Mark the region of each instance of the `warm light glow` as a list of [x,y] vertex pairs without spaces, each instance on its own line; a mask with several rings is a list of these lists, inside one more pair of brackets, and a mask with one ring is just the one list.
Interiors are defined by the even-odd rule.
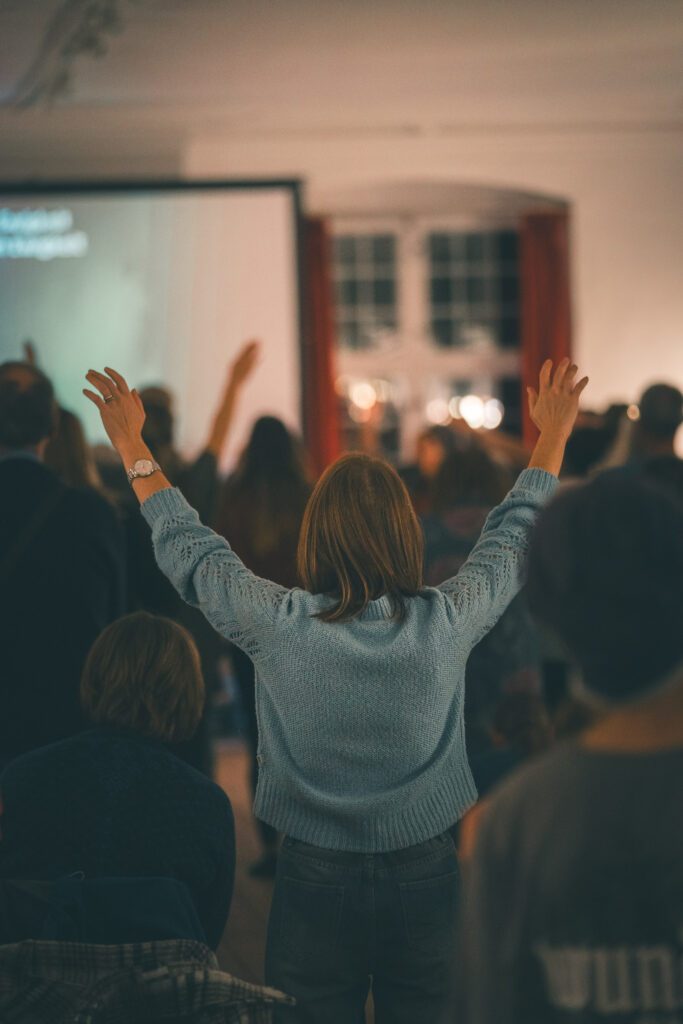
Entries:
[[427,403],[426,410],[426,416],[429,421],[434,424],[445,424],[450,420],[449,405],[444,398],[434,398]]
[[503,418],[504,408],[501,402],[494,398],[489,398],[484,404],[484,417],[483,424],[486,429],[496,429],[501,423]]
[[370,422],[372,411],[368,408],[363,408],[356,405],[351,405],[349,409],[349,415],[352,420],[353,421],[358,424],[364,424]]
[[392,387],[389,381],[381,379],[374,382],[374,386],[378,402],[386,403],[392,400]]
[[475,429],[481,428],[484,424],[485,420],[484,401],[478,396],[470,394],[461,399],[459,405],[459,410],[461,415],[465,420],[470,428]]
[[627,409],[627,417],[632,421],[636,421],[640,419],[640,412],[638,404],[630,404]]
[[349,389],[349,396],[352,403],[360,409],[367,410],[371,409],[376,404],[377,398],[377,394],[374,387],[367,381],[360,381],[352,384]]
[[448,404],[448,408],[451,416],[455,419],[461,419],[462,417],[460,410],[460,402],[461,400],[459,396],[453,396],[450,400]]

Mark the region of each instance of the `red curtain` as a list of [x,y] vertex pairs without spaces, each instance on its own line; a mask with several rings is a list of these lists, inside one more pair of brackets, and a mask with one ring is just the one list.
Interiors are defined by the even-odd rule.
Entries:
[[325,219],[309,217],[304,220],[302,245],[303,265],[303,377],[304,435],[313,470],[318,474],[340,453],[338,404],[334,386],[335,323],[333,306],[332,261],[331,239]]
[[526,386],[537,386],[539,369],[548,357],[556,361],[571,355],[571,312],[569,258],[569,216],[565,211],[530,213],[523,217],[521,227],[521,313],[522,343],[521,358],[523,433],[525,442],[530,444],[534,442],[538,432],[529,418]]

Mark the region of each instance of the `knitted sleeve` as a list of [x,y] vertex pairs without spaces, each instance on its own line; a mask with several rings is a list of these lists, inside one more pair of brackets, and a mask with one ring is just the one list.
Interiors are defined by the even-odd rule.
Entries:
[[200,609],[211,624],[218,632],[253,658],[259,654],[261,640],[273,624],[277,609],[288,592],[284,587],[258,577],[247,569],[225,540],[200,522],[198,516],[176,488],[158,491],[142,504],[142,513],[151,528],[156,560],[160,568],[173,584],[184,601]]
[[557,478],[542,469],[527,469],[521,473],[513,488],[499,506],[492,510],[487,519],[479,539],[465,563],[456,575],[438,587],[451,602],[459,628],[468,633],[473,647],[492,628],[523,584],[523,572],[532,529],[540,509],[552,494],[557,486]]

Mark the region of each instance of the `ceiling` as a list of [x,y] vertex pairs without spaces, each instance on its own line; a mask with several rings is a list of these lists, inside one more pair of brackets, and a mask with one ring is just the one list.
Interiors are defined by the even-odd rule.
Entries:
[[[6,154],[34,148],[50,138],[68,145],[128,131],[140,143],[160,138],[174,144],[193,137],[222,132],[232,136],[294,136],[324,138],[330,134],[496,132],[513,129],[683,130],[683,5],[680,0],[282,0],[8,0],[0,5],[0,126]],[[100,57],[85,51],[63,62],[59,55],[88,10],[117,7],[121,30],[98,35],[106,50]],[[69,88],[48,105],[40,97],[40,87],[69,71]],[[32,96],[28,109],[15,104]]]

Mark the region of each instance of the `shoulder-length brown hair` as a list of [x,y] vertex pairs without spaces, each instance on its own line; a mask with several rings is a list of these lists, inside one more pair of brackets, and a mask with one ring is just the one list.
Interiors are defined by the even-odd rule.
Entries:
[[325,471],[315,488],[304,513],[298,548],[298,569],[303,586],[314,594],[330,594],[337,602],[319,614],[319,618],[328,622],[347,621],[363,612],[370,601],[385,595],[391,600],[394,618],[404,618],[405,598],[417,595],[422,587],[423,555],[423,539],[422,532],[405,487],[395,470],[384,460],[353,452],[341,457]]
[[128,729],[145,736],[169,742],[188,740],[194,734],[203,710],[205,691],[199,655],[192,637],[183,627],[166,618],[139,611],[114,621],[102,632],[90,650],[81,678],[81,704],[92,723]]

